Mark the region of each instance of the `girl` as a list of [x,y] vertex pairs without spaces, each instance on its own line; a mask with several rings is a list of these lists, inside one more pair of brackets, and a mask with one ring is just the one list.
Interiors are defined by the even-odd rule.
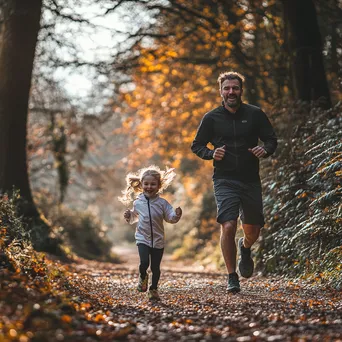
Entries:
[[162,172],[157,166],[153,166],[139,170],[137,174],[129,173],[126,177],[127,186],[119,200],[125,204],[129,204],[134,200],[132,210],[128,209],[124,212],[125,221],[131,224],[138,222],[136,229],[135,237],[140,259],[139,271],[140,275],[137,290],[141,292],[146,292],[148,288],[148,277],[147,270],[151,262],[152,282],[150,286],[148,295],[150,300],[160,300],[157,289],[160,276],[160,266],[164,249],[164,231],[163,220],[169,223],[177,223],[180,219],[182,215],[182,209],[179,207],[174,210],[172,206],[164,199],[159,196],[171,183],[176,175],[173,168]]

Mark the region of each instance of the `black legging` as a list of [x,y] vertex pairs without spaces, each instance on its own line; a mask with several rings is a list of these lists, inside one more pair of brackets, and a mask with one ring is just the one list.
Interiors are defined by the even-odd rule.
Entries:
[[164,250],[162,249],[152,248],[144,244],[138,244],[138,248],[140,259],[139,271],[141,276],[144,278],[145,277],[150,263],[150,258],[151,260],[152,283],[149,289],[157,289],[158,284],[160,276],[160,266]]

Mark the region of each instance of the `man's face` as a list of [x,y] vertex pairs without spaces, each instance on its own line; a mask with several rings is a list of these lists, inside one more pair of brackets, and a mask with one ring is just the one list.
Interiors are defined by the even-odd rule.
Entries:
[[243,90],[240,86],[240,85],[239,81],[235,79],[231,80],[226,79],[222,84],[221,89],[221,95],[223,99],[225,106],[227,106],[231,108],[236,108],[240,105],[241,101],[241,97],[243,92]]

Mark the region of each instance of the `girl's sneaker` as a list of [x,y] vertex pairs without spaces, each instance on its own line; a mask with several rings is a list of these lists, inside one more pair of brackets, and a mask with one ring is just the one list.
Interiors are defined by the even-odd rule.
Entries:
[[151,289],[148,294],[149,300],[153,300],[158,301],[160,300],[160,297],[158,291],[155,289]]
[[139,276],[139,280],[138,284],[137,289],[139,292],[146,292],[148,287],[148,274],[146,274],[146,275],[143,279],[141,275]]

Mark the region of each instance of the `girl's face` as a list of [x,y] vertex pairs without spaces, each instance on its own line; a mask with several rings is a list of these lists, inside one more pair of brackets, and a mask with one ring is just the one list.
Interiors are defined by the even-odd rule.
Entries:
[[160,183],[158,179],[152,176],[148,175],[142,179],[142,186],[143,192],[146,197],[151,198],[155,196],[158,192],[160,188]]

